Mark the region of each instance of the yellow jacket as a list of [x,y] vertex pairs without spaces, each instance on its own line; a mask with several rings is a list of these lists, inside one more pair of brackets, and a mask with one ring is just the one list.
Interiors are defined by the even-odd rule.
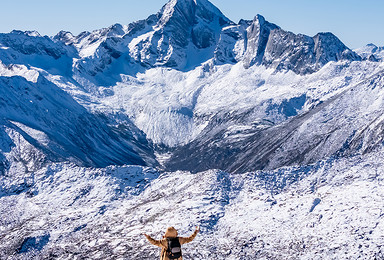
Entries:
[[[169,260],[167,253],[168,243],[167,238],[174,238],[178,237],[179,241],[181,245],[185,244],[190,242],[195,238],[199,231],[199,229],[196,229],[194,233],[189,237],[179,237],[178,236],[177,230],[173,227],[169,227],[161,240],[156,240],[146,234],[144,234],[150,243],[161,248],[160,260]],[[181,257],[177,260],[182,260],[183,258]]]

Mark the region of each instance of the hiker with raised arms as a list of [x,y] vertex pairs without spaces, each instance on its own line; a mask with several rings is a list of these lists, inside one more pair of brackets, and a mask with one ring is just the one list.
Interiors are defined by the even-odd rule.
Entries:
[[166,230],[165,234],[161,240],[156,240],[152,238],[148,235],[144,234],[150,243],[154,245],[158,246],[162,248],[160,256],[160,260],[164,260],[175,259],[182,260],[183,258],[182,259],[181,245],[191,242],[196,236],[200,230],[198,226],[196,229],[194,233],[189,237],[178,237],[178,233],[176,229],[174,227],[170,227]]

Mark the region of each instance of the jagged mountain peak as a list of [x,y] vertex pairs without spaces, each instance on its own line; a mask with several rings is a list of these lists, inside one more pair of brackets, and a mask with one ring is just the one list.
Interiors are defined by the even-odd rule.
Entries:
[[230,20],[221,13],[221,11],[207,0],[171,0],[158,12],[156,16],[150,16],[147,20],[129,25],[128,42],[132,59],[145,67],[164,66],[184,70],[195,67],[208,60],[212,57],[223,27],[229,24],[233,24]]
[[254,23],[259,24],[261,26],[265,24],[266,22],[266,21],[265,17],[259,14],[258,14],[254,17],[253,22]]
[[232,23],[219,9],[210,2],[206,0],[171,0],[160,10],[159,15],[160,19],[159,22],[163,25],[170,21],[172,18],[185,20],[188,24],[192,25],[197,22],[198,17],[209,22],[211,22],[217,18],[219,19],[221,24]]
[[60,41],[67,45],[68,45],[74,42],[75,38],[75,37],[71,32],[62,30],[54,36],[51,38],[55,41]]
[[343,44],[340,39],[332,33],[330,32],[318,32],[313,38],[316,43],[323,42],[325,42],[329,44],[336,44],[348,48]]
[[49,56],[54,58],[56,60],[63,56],[67,54],[66,50],[62,48],[62,46],[57,45],[50,37],[46,36],[42,36],[36,31],[23,31],[15,30],[10,33],[6,34],[0,34],[0,45],[5,46],[0,53],[0,60],[4,63],[8,64],[12,64],[16,63],[21,64],[25,63],[39,67],[41,64],[39,59],[28,59],[28,62],[26,62],[26,57],[32,57],[29,55],[39,55],[47,57]]
[[[102,72],[110,64],[115,61],[108,56],[112,53],[115,59],[121,57],[123,53],[129,53],[128,61],[132,64],[137,64],[141,67],[148,68],[163,66],[183,70],[194,68],[213,58],[216,63],[236,63],[242,61],[246,68],[256,65],[263,65],[280,70],[291,70],[299,74],[306,74],[316,71],[329,61],[337,61],[341,59],[360,60],[359,56],[349,49],[332,33],[320,33],[313,37],[293,33],[282,30],[279,26],[267,21],[262,15],[258,14],[250,21],[240,20],[238,24],[232,22],[215,6],[209,0],[169,0],[156,15],[151,15],[147,19],[132,23],[127,26],[118,24],[73,38],[71,35],[65,34],[55,37],[67,45],[72,44],[78,49],[79,56],[85,58],[95,56],[91,61],[92,65],[90,70],[92,75]],[[101,44],[108,40],[108,44]],[[295,57],[289,59],[283,57]],[[129,72],[119,71],[125,73]]]
[[321,66],[325,64],[330,61],[337,61],[342,59],[351,60],[361,60],[360,56],[351,50],[337,37],[333,33],[329,32],[323,32],[316,34],[313,38],[315,45],[316,60]]
[[260,14],[257,14],[253,19],[253,20],[248,21],[250,26],[252,24],[256,26],[261,27],[265,26],[269,27],[270,30],[277,29],[282,29],[279,26],[266,20],[264,16]]
[[357,53],[364,59],[367,59],[371,61],[382,61],[384,58],[384,47],[380,47],[372,43],[370,43],[360,48],[353,50]]
[[372,47],[376,47],[378,46],[372,43],[367,44],[366,46]]

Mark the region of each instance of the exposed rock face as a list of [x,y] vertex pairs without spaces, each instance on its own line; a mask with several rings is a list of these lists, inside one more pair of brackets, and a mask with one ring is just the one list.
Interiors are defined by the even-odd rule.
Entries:
[[8,47],[15,51],[25,55],[47,55],[53,57],[54,59],[58,59],[62,56],[67,54],[65,50],[59,46],[54,43],[50,38],[46,36],[44,37],[40,36],[37,32],[31,32],[13,31],[8,34],[0,34],[0,43],[4,46]]
[[249,67],[255,64],[262,64],[265,55],[269,55],[274,52],[271,49],[270,52],[272,53],[266,52],[267,45],[269,46],[271,45],[269,40],[270,38],[271,31],[279,29],[280,28],[275,25],[265,21],[264,17],[257,15],[253,21],[250,25],[246,30],[247,34],[247,50],[245,53],[244,62],[244,66]]
[[187,63],[189,52],[192,48],[200,49],[213,48],[215,47],[222,27],[230,23],[230,22],[219,10],[206,0],[200,0],[196,1],[192,0],[172,0],[162,8],[162,9],[157,15],[157,21],[153,28],[148,34],[148,36],[130,45],[130,49],[131,53],[141,54],[135,55],[133,59],[149,66],[161,66],[174,67],[180,69],[184,69]]
[[279,27],[266,21],[261,15],[257,15],[253,21],[241,21],[236,27],[224,28],[215,58],[222,63],[228,61],[233,63],[243,61],[245,67],[248,68],[256,64],[274,68],[279,71],[284,70],[291,70],[298,74],[308,74],[317,71],[327,63],[331,61],[347,60],[354,61],[361,60],[361,57],[349,49],[335,36],[331,33],[320,33],[313,37],[308,36],[285,31]]

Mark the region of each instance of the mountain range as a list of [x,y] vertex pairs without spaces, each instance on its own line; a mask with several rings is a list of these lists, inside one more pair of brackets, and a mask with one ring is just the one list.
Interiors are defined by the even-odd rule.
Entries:
[[[48,150],[41,153],[52,162],[70,160],[80,165],[102,167],[108,165],[130,163],[153,166],[157,165],[154,154],[169,151],[175,154],[167,163],[172,170],[179,169],[178,165],[182,164],[184,170],[204,170],[212,167],[231,171],[239,167],[248,170],[265,168],[264,166],[246,165],[247,157],[238,162],[239,166],[230,167],[218,158],[223,153],[238,155],[243,151],[227,151],[225,144],[212,150],[209,144],[224,138],[216,133],[220,127],[226,129],[240,119],[247,136],[252,133],[256,136],[266,134],[292,116],[306,112],[320,101],[323,95],[312,96],[302,81],[324,71],[326,66],[336,70],[344,69],[337,76],[349,73],[355,62],[366,64],[370,61],[375,63],[370,66],[371,74],[378,67],[381,49],[372,46],[360,51],[360,55],[346,47],[337,37],[330,33],[320,33],[313,37],[285,31],[278,26],[266,21],[260,14],[252,21],[241,20],[238,24],[229,21],[210,1],[170,1],[157,14],[126,26],[116,24],[108,28],[74,35],[63,31],[53,37],[41,36],[36,32],[15,31],[0,36],[0,55],[4,90],[15,84],[42,86],[52,84],[48,89],[55,88],[58,96],[65,96],[62,101],[49,99],[50,94],[38,89],[40,97],[36,102],[36,93],[25,92],[24,100],[19,100],[17,109],[34,111],[27,107],[33,102],[42,110],[51,111],[45,116],[69,122],[65,127],[55,122],[47,129],[43,129],[42,111],[37,111],[31,120],[17,111],[3,115],[4,129],[8,129],[7,122],[18,122],[31,129],[43,132],[49,140]],[[59,136],[70,129],[76,129],[80,120],[71,118],[80,113],[92,113],[92,121],[103,119],[100,126],[89,127],[82,123],[90,132],[91,138],[73,133],[68,133],[69,137]],[[329,72],[332,84],[321,79],[318,84],[331,84],[334,93],[358,82],[364,77],[345,76],[345,82],[333,83],[333,73]],[[47,109],[51,101],[66,107],[67,97],[80,105],[67,114]],[[287,91],[275,97],[268,95],[264,98],[257,92],[273,90],[273,85],[292,85],[297,91]],[[323,159],[340,152],[351,133],[338,140],[339,146],[312,160]],[[232,105],[206,108],[209,104],[206,99],[219,103],[220,92],[230,92],[224,99]],[[37,140],[20,129],[15,129],[29,140],[34,141],[33,147],[41,151]],[[191,154],[191,149],[215,164],[202,167],[205,163]],[[103,132],[117,132],[119,136],[103,137]],[[10,165],[6,152],[3,152],[3,165]],[[303,162],[300,159],[276,165],[280,166]],[[219,85],[215,85],[230,71],[232,75]],[[252,142],[236,140],[237,145],[243,146]],[[249,91],[236,90],[236,84]],[[109,148],[114,155],[104,156]],[[4,101],[3,107],[15,107]],[[188,160],[192,165],[187,167],[183,160]],[[304,151],[316,149],[310,145]],[[14,99],[4,95],[5,101]],[[245,74],[244,79],[239,80],[241,73]],[[264,142],[272,143],[267,137]],[[275,82],[267,82],[273,77]],[[264,150],[263,144],[257,146]],[[319,86],[317,92],[323,92]],[[86,155],[79,154],[86,150]],[[320,139],[326,138],[323,134]]]
[[[113,233],[105,231],[110,240],[94,259],[103,259],[108,249],[122,251],[137,248],[130,242],[121,250],[114,246],[112,237],[118,234],[118,223],[125,213],[120,207],[131,208],[140,219],[132,215],[127,218],[135,229],[123,233],[133,239],[146,224],[158,228],[161,221],[166,222],[159,212],[167,210],[167,196],[156,188],[178,193],[187,198],[184,204],[176,194],[168,199],[178,202],[176,222],[185,230],[189,227],[182,223],[182,211],[190,210],[201,216],[190,220],[203,226],[204,236],[221,245],[216,259],[250,259],[257,251],[261,259],[288,259],[289,254],[307,260],[317,253],[325,255],[331,251],[328,239],[327,248],[320,252],[321,242],[308,237],[310,226],[293,243],[282,237],[274,241],[282,248],[279,254],[273,255],[273,241],[254,224],[247,230],[231,222],[231,216],[250,224],[258,218],[292,233],[291,227],[284,226],[288,219],[272,219],[271,215],[259,212],[256,204],[272,215],[278,203],[284,213],[294,203],[299,209],[296,221],[308,215],[320,223],[316,229],[327,228],[321,220],[327,213],[326,206],[316,216],[312,214],[319,203],[326,203],[343,193],[336,188],[344,183],[337,178],[345,178],[345,184],[352,194],[355,186],[360,190],[365,185],[379,197],[384,195],[377,191],[383,174],[380,169],[384,138],[384,48],[371,44],[352,51],[330,32],[321,32],[312,37],[287,31],[258,15],[252,20],[231,21],[220,10],[207,0],[170,0],[158,13],[128,25],[115,24],[109,27],[76,35],[63,30],[53,37],[43,36],[34,31],[14,31],[0,35],[0,194],[2,214],[16,205],[34,204],[38,211],[13,209],[1,224],[0,241],[6,241],[2,256],[23,257],[27,255],[60,258],[54,254],[87,255],[93,246],[82,252],[75,240],[91,234],[91,225],[105,225],[107,218],[113,218]],[[383,249],[377,245],[383,242],[382,231],[383,215],[377,203],[372,202],[372,214],[366,219],[378,223],[362,231],[362,238],[339,240],[357,245],[369,235],[371,248],[354,251],[359,256],[379,257]],[[241,236],[243,248],[227,249],[222,240],[233,228],[252,237]],[[36,216],[46,216],[49,222],[62,221],[62,229],[48,225],[29,234],[25,225],[37,226]],[[309,211],[299,207],[300,190],[312,204]],[[258,216],[253,219],[236,212],[236,207],[245,207]],[[205,260],[212,250],[199,249],[190,255]],[[76,211],[87,220],[70,222],[65,219],[68,214],[72,216]],[[348,250],[340,244],[332,255],[337,258]],[[178,184],[188,187],[186,191],[167,187],[167,182]],[[57,215],[50,208],[37,206],[42,202],[56,205]],[[370,174],[358,173],[347,167],[365,169]],[[330,210],[345,217],[340,206]],[[352,222],[356,224],[362,212],[356,211]],[[64,239],[51,231],[68,233]],[[116,259],[127,257],[125,253],[116,253]],[[365,201],[356,198],[356,206]],[[146,254],[152,256],[150,249],[145,247]],[[256,230],[262,233],[261,238],[255,235]],[[283,246],[292,243],[290,250]]]

